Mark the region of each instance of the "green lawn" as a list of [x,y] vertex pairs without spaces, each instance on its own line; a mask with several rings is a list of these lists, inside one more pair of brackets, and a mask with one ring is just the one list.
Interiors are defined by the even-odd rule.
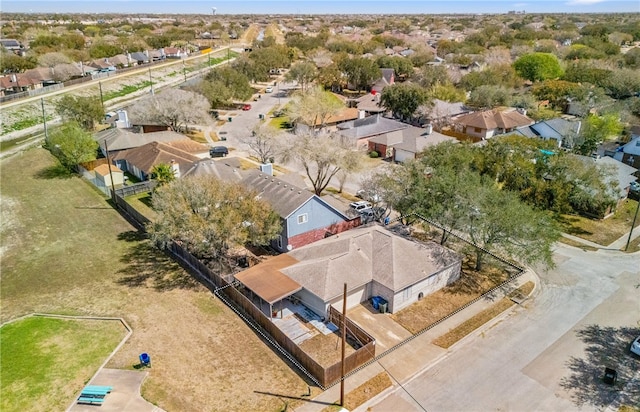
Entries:
[[0,409],[4,411],[24,411],[63,410],[73,401],[74,396],[93,375],[127,333],[120,321],[73,320],[43,317],[31,317],[3,326],[0,330],[1,362]]

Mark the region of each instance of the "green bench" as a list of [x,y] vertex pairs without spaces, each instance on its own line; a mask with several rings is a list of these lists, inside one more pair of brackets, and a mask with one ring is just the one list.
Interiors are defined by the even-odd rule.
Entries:
[[99,390],[103,391],[110,392],[112,391],[113,387],[109,386],[87,385],[84,389],[89,390]]

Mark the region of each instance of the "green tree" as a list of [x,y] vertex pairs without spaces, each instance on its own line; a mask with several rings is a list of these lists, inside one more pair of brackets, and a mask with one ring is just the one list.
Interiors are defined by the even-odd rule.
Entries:
[[540,262],[548,266],[553,266],[552,255],[552,245],[559,237],[560,233],[551,218],[543,212],[537,211],[521,201],[516,193],[498,189],[493,182],[484,178],[481,185],[476,187],[469,195],[473,198],[472,206],[467,224],[467,229],[470,239],[476,247],[476,270],[481,270],[483,259],[488,249],[498,251],[517,261],[529,264]]
[[86,130],[93,130],[96,124],[104,118],[105,112],[99,97],[87,96],[75,96],[66,94],[56,102],[56,111],[65,121],[73,121],[79,124]]
[[236,248],[246,244],[263,245],[276,237],[281,229],[280,218],[268,204],[258,198],[256,193],[251,192],[238,183],[230,183],[208,175],[181,178],[157,189],[153,196],[153,208],[159,215],[148,227],[148,231],[153,241],[160,246],[166,246],[173,240],[179,243],[191,253],[200,258],[211,258],[221,263],[226,261],[232,251]]
[[339,62],[338,66],[346,75],[348,83],[356,89],[359,90],[368,90],[374,82],[381,77],[381,72],[379,68],[373,60],[361,57],[346,59]]
[[333,63],[329,65],[320,69],[318,75],[317,82],[325,88],[334,92],[340,92],[344,85],[344,77],[337,64]]
[[99,41],[93,44],[92,44],[89,50],[90,57],[96,59],[111,57],[123,52],[117,45],[110,42],[103,41]]
[[558,60],[555,55],[547,53],[530,53],[522,56],[515,61],[513,67],[520,76],[531,81],[539,81],[556,78],[562,76],[563,71]]
[[34,59],[26,57],[22,57],[10,52],[2,51],[0,55],[0,72],[5,73],[20,73],[33,68],[37,67],[37,61]]
[[220,107],[229,106],[233,100],[245,100],[250,98],[254,92],[246,75],[232,68],[226,66],[221,68],[217,68],[213,70],[206,76],[204,81],[192,90],[198,91],[207,97],[213,107]]
[[393,69],[396,77],[400,79],[406,79],[412,76],[414,72],[413,65],[409,59],[403,57],[397,56],[384,56],[380,56],[377,60],[378,67],[383,68],[389,68]]
[[424,104],[428,101],[428,95],[426,90],[421,86],[417,84],[406,82],[408,83],[398,83],[384,88],[380,101],[381,105],[393,112],[394,116],[404,119],[411,119],[414,115],[418,107]]
[[321,87],[317,86],[310,89],[305,93],[296,93],[292,98],[292,103],[288,110],[289,116],[292,122],[305,124],[314,130],[318,127],[321,129],[326,126],[326,121],[332,116],[336,115],[340,109],[344,108],[344,104],[334,95],[330,92],[324,91]]
[[617,138],[624,128],[620,121],[618,113],[609,113],[601,116],[595,115],[591,115],[586,118],[581,138],[574,149],[578,153],[584,155],[590,155],[595,152],[599,143],[609,140],[613,138]]
[[304,61],[297,63],[291,66],[290,70],[285,74],[285,80],[290,81],[296,81],[301,87],[303,92],[305,91],[307,86],[317,77],[318,71],[316,67],[313,63]]
[[507,89],[500,86],[487,85],[485,86],[481,86],[471,92],[466,104],[470,107],[478,109],[489,109],[501,106],[506,106],[510,105],[511,99],[511,92]]
[[608,95],[616,99],[624,99],[636,95],[640,90],[640,71],[633,69],[618,69],[613,71],[612,75],[604,81],[602,87],[606,90]]
[[96,159],[98,147],[98,143],[92,138],[91,134],[82,129],[76,122],[67,122],[60,127],[52,131],[45,142],[45,146],[53,155],[57,157],[61,164],[70,171],[77,170],[77,165],[84,162],[88,162]]

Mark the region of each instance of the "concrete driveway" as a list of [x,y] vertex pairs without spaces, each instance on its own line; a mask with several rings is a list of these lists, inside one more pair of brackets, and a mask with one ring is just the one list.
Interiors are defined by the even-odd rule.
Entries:
[[[618,409],[620,402],[637,406],[640,392],[640,358],[631,355],[628,349],[632,338],[640,333],[640,255],[609,251],[587,252],[568,246],[558,245],[554,255],[558,266],[552,270],[537,270],[542,282],[539,294],[492,328],[475,333],[446,357],[403,386],[405,390],[396,390],[388,397],[369,406],[371,411],[394,411],[399,404],[412,405],[403,410],[456,411],[558,411]],[[601,379],[605,366],[617,368],[620,382],[614,388],[604,384]]]
[[357,306],[351,309],[347,312],[347,316],[376,339],[376,345],[375,354],[378,355],[399,343],[409,338],[411,334],[399,324],[392,320],[389,314],[384,314],[374,310],[370,303],[366,303]]

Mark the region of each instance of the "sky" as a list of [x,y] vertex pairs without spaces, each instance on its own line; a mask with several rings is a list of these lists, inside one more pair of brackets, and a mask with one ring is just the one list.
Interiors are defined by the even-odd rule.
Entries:
[[485,1],[451,0],[353,0],[345,1],[303,0],[258,0],[248,1],[238,0],[232,1],[202,0],[126,0],[74,1],[42,0],[38,1],[22,0],[0,0],[0,12],[43,13],[137,13],[212,14],[213,6],[218,14],[407,14],[494,13],[505,13],[511,10],[524,11],[531,13],[609,13],[624,12],[640,13],[640,0],[554,0],[526,1],[498,0]]

